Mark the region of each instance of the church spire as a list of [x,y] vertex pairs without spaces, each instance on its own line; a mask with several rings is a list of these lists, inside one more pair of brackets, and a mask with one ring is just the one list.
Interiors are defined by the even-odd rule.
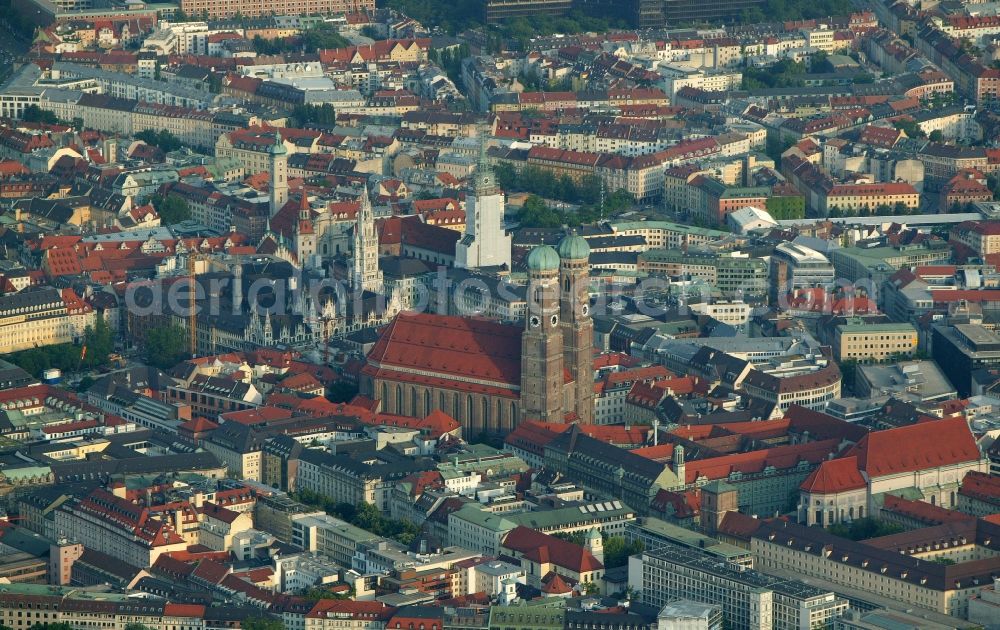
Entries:
[[367,187],[364,187],[355,221],[354,239],[352,285],[355,291],[361,290],[376,293],[383,293],[383,276],[379,267],[378,252],[378,238],[374,221],[374,214],[368,194]]
[[275,130],[275,140],[268,150],[270,161],[270,216],[273,217],[285,204],[288,200],[288,183],[287,179],[288,167],[288,155],[279,131]]

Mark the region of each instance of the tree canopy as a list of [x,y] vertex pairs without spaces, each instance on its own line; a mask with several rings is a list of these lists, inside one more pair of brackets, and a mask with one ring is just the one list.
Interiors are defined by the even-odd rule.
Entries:
[[145,353],[145,358],[148,363],[162,369],[168,369],[185,359],[188,348],[188,333],[184,328],[176,325],[167,325],[150,329],[146,334]]
[[284,630],[284,625],[280,620],[269,617],[250,617],[242,620],[240,624],[242,630]]
[[163,225],[172,225],[191,218],[191,213],[189,205],[185,199],[175,194],[169,194],[164,197],[155,194],[151,199],[151,202],[159,215]]
[[68,372],[99,367],[107,364],[108,356],[114,349],[114,334],[103,317],[98,315],[93,326],[86,326],[81,345],[70,343],[48,345],[16,352],[6,356],[5,358],[34,376],[38,376],[47,369],[55,368]]
[[179,138],[165,129],[157,131],[150,129],[136,133],[134,137],[150,145],[155,146],[165,152],[170,152],[181,148],[183,144]]
[[327,513],[375,534],[393,539],[404,545],[409,545],[416,539],[420,532],[419,527],[407,520],[395,520],[387,517],[375,506],[366,502],[358,504],[340,503],[334,502],[330,498],[309,490],[303,489],[294,494],[295,499],[303,503],[323,508]]
[[39,108],[36,104],[31,104],[24,108],[21,117],[23,121],[50,124],[56,124],[60,122],[57,116],[53,112]]

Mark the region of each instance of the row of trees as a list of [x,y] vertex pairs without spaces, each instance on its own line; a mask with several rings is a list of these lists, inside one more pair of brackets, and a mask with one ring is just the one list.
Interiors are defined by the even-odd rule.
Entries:
[[833,16],[848,16],[857,9],[850,0],[812,0],[808,2],[801,2],[794,0],[766,0],[761,6],[744,10],[740,15],[739,21],[745,24],[758,24],[766,22],[781,22],[806,19],[815,19]]
[[293,116],[299,127],[304,127],[311,124],[332,126],[336,124],[336,110],[329,102],[318,105],[305,104],[296,106],[293,111]]
[[[626,209],[635,203],[632,195],[623,190],[608,192],[602,190],[602,182],[599,177],[592,175],[585,176],[578,182],[567,175],[555,178],[549,172],[534,166],[526,166],[518,171],[508,164],[500,163],[494,169],[500,187],[509,192],[531,192],[519,214],[519,223],[525,227],[559,227],[563,225],[576,225],[593,222]],[[574,209],[562,208],[546,203],[545,198],[579,206]]]
[[135,137],[149,145],[154,146],[167,153],[177,150],[183,147],[182,141],[174,134],[164,129],[158,131],[150,129],[141,131],[135,134]]
[[446,48],[439,50],[432,48],[428,52],[429,59],[443,69],[453,83],[460,88],[463,86],[461,75],[462,65],[463,60],[470,56],[470,50],[468,44],[462,43],[458,48],[454,49],[450,48]]
[[831,534],[856,541],[890,535],[903,532],[904,528],[896,524],[881,520],[866,517],[853,520],[850,524],[838,524],[832,525],[827,529]]
[[[519,18],[485,29],[487,49],[494,52],[502,48],[504,42],[513,42],[523,48],[530,38],[558,33],[573,34],[585,32],[603,32],[615,28],[625,28],[629,25],[622,16],[614,12],[601,15],[593,14],[580,10],[573,10],[562,16],[537,15],[530,18]],[[386,0],[386,6],[401,12],[429,27],[438,27],[451,35],[469,29],[485,27],[482,3],[469,1],[445,2],[438,0]]]
[[915,120],[907,118],[897,120],[892,123],[894,128],[902,131],[910,138],[926,138],[933,142],[940,142],[944,139],[942,130],[934,130],[928,136]]
[[68,372],[99,367],[107,364],[108,357],[114,350],[114,334],[102,316],[96,316],[94,325],[86,327],[81,345],[70,343],[49,345],[16,352],[6,356],[7,360],[35,376],[40,376],[46,369],[55,368]]
[[[614,568],[627,565],[629,556],[644,552],[643,541],[637,540],[630,542],[621,536],[603,536],[603,563],[606,568]],[[571,533],[557,533],[553,536],[581,546],[586,546],[587,532],[579,531]]]
[[578,183],[567,175],[553,177],[551,173],[538,167],[529,165],[524,167],[519,171],[507,163],[498,163],[494,169],[498,184],[506,191],[529,192],[548,199],[553,199],[567,203],[595,205],[601,203],[602,183],[599,177],[592,175],[584,176]]
[[144,355],[146,363],[164,370],[169,369],[187,357],[189,336],[186,329],[177,325],[171,324],[152,328],[147,331],[144,348]]
[[328,497],[303,488],[294,494],[294,498],[302,503],[322,508],[326,512],[355,526],[378,535],[393,539],[404,545],[409,545],[415,541],[420,532],[419,527],[407,520],[396,520],[385,517],[374,505],[364,502],[357,505],[333,501]]

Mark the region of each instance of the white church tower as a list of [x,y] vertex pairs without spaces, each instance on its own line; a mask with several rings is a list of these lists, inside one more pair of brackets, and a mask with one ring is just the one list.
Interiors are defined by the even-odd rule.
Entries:
[[381,294],[384,289],[383,275],[379,266],[379,243],[374,220],[374,216],[367,189],[365,188],[362,195],[360,207],[356,216],[356,221],[354,231],[352,286],[354,290],[368,291]]
[[275,142],[269,149],[270,165],[271,169],[270,178],[270,216],[272,217],[288,202],[288,155],[279,131],[275,130]]
[[505,197],[497,185],[495,176],[487,161],[488,132],[481,129],[480,153],[473,179],[473,184],[466,201],[466,224],[465,233],[456,246],[455,267],[468,269],[506,265],[510,269],[512,240],[504,227]]

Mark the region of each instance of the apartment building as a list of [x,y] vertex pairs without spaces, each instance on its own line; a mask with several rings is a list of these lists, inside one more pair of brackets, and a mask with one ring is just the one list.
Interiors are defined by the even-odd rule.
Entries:
[[318,449],[306,449],[301,455],[296,482],[299,489],[312,491],[338,502],[353,504],[369,503],[388,513],[390,507],[389,502],[395,482],[412,473],[431,470],[436,467],[434,462],[426,458],[410,458],[392,454],[385,450],[357,455],[334,454]]
[[920,194],[911,184],[902,182],[890,182],[888,183],[862,184],[836,184],[820,198],[820,210],[825,215],[838,211],[873,211],[880,208],[905,208],[907,211],[918,208]]
[[629,586],[640,595],[642,603],[661,609],[669,603],[678,599],[688,599],[698,602],[722,605],[724,615],[730,627],[751,630],[790,630],[825,627],[847,610],[848,602],[835,594],[797,580],[782,579],[726,562],[701,550],[667,544],[630,558],[628,570]]
[[678,249],[685,250],[694,249],[732,237],[731,233],[707,228],[703,228],[663,221],[627,221],[610,223],[611,228],[616,236],[637,236],[643,238],[648,249]]
[[319,553],[332,559],[343,567],[352,567],[355,562],[355,557],[362,545],[373,544],[382,539],[374,534],[326,514],[319,513],[295,515],[291,517],[290,543],[304,550]]
[[758,369],[751,370],[742,383],[742,390],[752,398],[775,406],[775,411],[784,411],[794,405],[816,409],[823,409],[829,401],[841,397],[842,375],[838,365],[828,357],[807,357],[802,359],[780,360],[772,360],[771,366],[762,366]]
[[863,362],[875,361],[880,362],[885,360],[912,356],[917,350],[919,339],[917,331],[911,323],[881,323],[877,324],[865,323],[858,318],[852,318],[844,324],[837,326],[834,336],[834,353],[839,361],[853,360]]
[[168,385],[166,396],[167,402],[191,405],[192,413],[210,418],[216,418],[223,413],[255,408],[261,405],[264,396],[251,384],[220,376],[197,375],[187,384]]
[[959,244],[969,248],[980,256],[985,256],[1000,253],[1000,221],[966,221],[955,226],[949,231],[949,244]]
[[704,220],[713,225],[725,225],[729,214],[747,207],[751,207],[766,211],[767,200],[771,195],[771,190],[766,187],[729,186],[712,177],[697,176],[688,185],[696,189],[694,196],[696,202],[692,209],[695,213],[700,215]]
[[239,15],[246,17],[258,17],[270,15],[320,15],[343,14],[355,12],[375,12],[375,0],[281,0],[276,4],[265,4],[236,0],[181,0],[180,8],[187,15],[203,15],[210,19],[230,18]]
[[[4,584],[0,593],[0,623],[14,630],[26,630],[33,626],[47,624],[65,624],[73,628],[88,628],[99,627],[109,630],[121,630],[139,624],[152,630],[199,630],[205,627],[209,610],[205,605],[172,603],[161,599],[135,598],[129,595],[109,592],[90,592],[74,587],[60,587],[41,584]],[[249,615],[252,609],[246,609],[245,613]]]
[[[994,548],[994,540],[1000,533],[1000,525],[971,519],[965,522],[921,529],[901,534],[857,542],[831,535],[824,528],[803,526],[785,522],[764,522],[751,538],[751,548],[759,568],[794,572],[809,577],[813,577],[863,593],[872,594],[907,604],[914,607],[966,619],[970,600],[992,582],[991,572],[995,573],[1000,563]],[[981,559],[969,561],[970,548],[976,548],[972,555]]]
[[80,542],[87,548],[111,555],[135,567],[149,567],[163,553],[186,550],[189,544],[179,532],[172,515],[153,515],[150,509],[114,495],[99,487],[83,498],[65,503],[55,511],[55,529],[70,539]]
[[241,478],[252,481],[261,481],[262,471],[262,453],[263,437],[247,425],[236,422],[225,422],[210,435],[209,439],[202,442],[202,447],[207,451],[215,455],[221,462],[225,464],[230,474],[237,475]]

